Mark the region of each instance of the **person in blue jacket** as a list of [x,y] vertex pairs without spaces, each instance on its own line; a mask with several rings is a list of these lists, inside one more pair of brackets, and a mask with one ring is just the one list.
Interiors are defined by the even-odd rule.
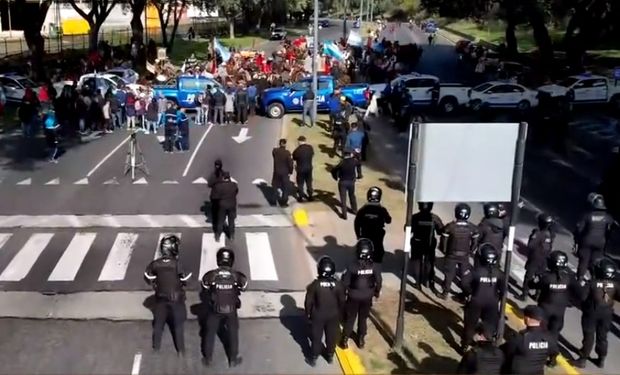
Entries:
[[55,112],[52,106],[43,113],[43,119],[45,130],[46,143],[50,151],[49,158],[49,162],[57,163],[58,149],[58,142],[57,131],[59,127],[55,113]]
[[360,130],[357,122],[352,124],[351,131],[347,134],[345,144],[345,149],[353,150],[355,156],[358,160],[357,169],[359,178],[363,177],[362,176],[361,169],[361,157],[362,149],[364,146],[364,139],[366,136],[364,132]]
[[334,122],[341,110],[341,106],[340,95],[336,92],[334,92],[329,98],[328,104],[329,108],[330,125],[333,127]]
[[182,109],[178,109],[176,113],[177,118],[178,134],[177,143],[178,141],[178,149],[182,152],[189,151],[189,120],[186,114]]

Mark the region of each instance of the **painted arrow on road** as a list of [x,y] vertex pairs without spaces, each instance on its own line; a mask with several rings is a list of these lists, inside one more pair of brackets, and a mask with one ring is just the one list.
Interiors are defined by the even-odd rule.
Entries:
[[238,136],[234,136],[232,137],[236,142],[240,144],[252,138],[252,137],[247,135],[248,133],[248,128],[242,128]]

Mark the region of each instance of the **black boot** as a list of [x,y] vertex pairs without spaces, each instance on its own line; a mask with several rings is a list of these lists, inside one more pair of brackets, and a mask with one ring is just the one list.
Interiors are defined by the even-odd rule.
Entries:
[[574,366],[582,369],[586,367],[587,358],[583,356],[581,357],[575,361],[574,362]]
[[334,353],[328,353],[330,354],[326,354],[325,358],[327,363],[330,364],[334,363],[333,362]]
[[364,337],[363,335],[358,337],[358,348],[363,349],[365,346],[365,335]]
[[597,367],[602,369],[603,367],[604,369],[605,361],[606,357],[604,356],[599,356],[598,360],[597,361]]
[[238,355],[229,361],[229,367],[234,367],[239,366],[242,362],[242,357]]
[[202,361],[203,366],[207,367],[211,366],[212,362],[212,359],[210,358],[204,357],[203,356]]
[[348,339],[350,339],[346,336],[343,336],[340,341],[339,346],[343,349],[348,349]]
[[311,367],[315,367],[316,365],[316,363],[317,357],[311,356],[306,359],[306,361]]

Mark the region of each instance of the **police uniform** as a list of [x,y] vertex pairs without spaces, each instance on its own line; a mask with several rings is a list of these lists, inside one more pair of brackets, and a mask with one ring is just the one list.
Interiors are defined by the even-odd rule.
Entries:
[[325,259],[332,259],[325,257],[319,260],[319,277],[307,286],[304,305],[307,316],[311,323],[311,356],[308,360],[311,365],[314,365],[316,360],[322,352],[322,337],[325,333],[326,358],[328,362],[332,363],[338,338],[339,325],[345,304],[345,289],[342,283],[333,276],[335,272],[335,264],[332,268],[332,272],[321,274],[321,266]]
[[164,114],[162,120],[164,123],[164,151],[168,153],[173,152],[174,142],[176,137],[177,129],[177,124],[178,120],[177,115],[177,111],[173,108],[168,108]]
[[382,263],[383,257],[385,252],[383,243],[385,235],[384,225],[391,223],[392,219],[387,209],[378,202],[369,202],[361,207],[357,213],[354,222],[354,228],[357,238],[357,239],[366,238],[373,242],[373,261],[377,263]]
[[614,222],[613,217],[606,212],[604,208],[596,209],[596,208],[584,215],[576,227],[574,234],[575,241],[577,246],[577,256],[579,260],[577,274],[578,278],[582,278],[585,274],[587,270],[591,269],[593,263],[605,255],[605,247],[611,231],[611,228]]
[[[504,347],[505,357],[506,357],[508,373],[518,375],[537,375],[544,374],[544,368],[548,358],[555,358],[559,352],[557,343],[549,332],[541,325],[537,326],[529,326],[507,341]],[[540,321],[544,320],[544,312],[539,307],[530,305],[525,310],[525,316]]]
[[189,151],[189,131],[190,133],[189,124],[189,120],[186,114],[182,110],[178,110],[176,115],[177,117],[178,125],[177,123],[178,129],[178,149],[183,152],[185,151]]
[[492,341],[482,341],[477,343],[469,350],[464,354],[457,369],[457,374],[468,374],[491,375],[500,375],[504,360],[504,354],[502,350],[494,345]]
[[[583,281],[584,286],[581,297],[584,302],[582,306],[582,316],[581,320],[583,335],[583,339],[580,358],[577,365],[580,367],[585,367],[585,362],[594,347],[595,351],[599,357],[597,365],[602,368],[608,351],[608,342],[607,337],[608,333],[611,328],[614,317],[614,301],[620,296],[618,286],[614,281],[615,271],[616,267],[613,261],[603,258],[595,266],[595,278],[588,282]],[[603,267],[605,264],[614,271],[607,275],[603,272],[597,272],[597,266]]]
[[[462,282],[462,287],[464,294],[469,296],[464,312],[464,327],[462,341],[462,346],[465,347],[471,345],[475,330],[478,320],[481,320],[483,325],[488,332],[495,332],[499,319],[499,306],[501,299],[505,292],[504,284],[505,278],[503,274],[496,264],[488,265],[481,260],[481,264],[472,271],[466,270]],[[499,254],[495,254],[495,263],[499,257]]]
[[282,206],[286,206],[288,201],[290,180],[289,179],[290,174],[293,172],[293,160],[290,152],[286,148],[285,142],[283,145],[273,149],[272,153],[274,169],[273,168],[272,187],[277,191],[281,191],[280,203]]
[[483,218],[479,224],[478,229],[480,236],[478,243],[480,244],[489,243],[499,251],[502,252],[504,240],[507,236],[508,232],[508,227],[505,226],[503,220],[499,218]]
[[[209,308],[205,324],[205,336],[202,343],[202,349],[203,361],[206,366],[211,363],[216,333],[223,322],[226,326],[226,331],[228,346],[229,361],[231,366],[238,365],[241,361],[238,350],[239,344],[238,334],[239,326],[237,311],[241,306],[240,295],[246,288],[248,281],[246,276],[240,272],[232,269],[232,262],[224,264],[218,261],[218,268],[210,271],[205,274],[202,279],[202,287],[205,293],[206,300]],[[229,249],[219,249],[218,256],[223,250],[231,252]]]
[[555,238],[555,233],[549,229],[534,229],[529,238],[527,247],[528,249],[527,259],[525,267],[526,272],[525,273],[522,290],[521,300],[525,300],[529,293],[530,284],[536,275],[542,274],[546,269],[546,262],[549,255],[552,250],[553,243]]
[[222,176],[222,180],[214,185],[211,192],[211,198],[217,202],[217,216],[215,220],[215,229],[214,234],[216,239],[218,239],[224,231],[224,226],[226,222],[228,229],[227,234],[230,239],[234,239],[235,231],[235,221],[237,214],[237,196],[239,191],[237,183],[233,182],[228,172],[223,172]]
[[357,334],[358,338],[358,347],[364,348],[364,339],[367,333],[367,320],[371,310],[373,297],[379,297],[382,285],[381,267],[370,259],[358,259],[348,267],[342,277],[342,282],[347,294],[347,298],[345,308],[345,320],[342,344],[343,347],[347,347],[346,341],[351,336],[356,317],[358,324]]
[[331,170],[331,172],[333,179],[338,181],[338,188],[341,205],[341,211],[342,209],[341,217],[346,220],[347,214],[346,199],[348,194],[351,209],[355,214],[357,211],[357,201],[355,193],[355,183],[357,179],[362,177],[359,174],[359,160],[353,156],[351,152],[347,151],[345,154],[345,158],[341,160],[339,164]]
[[[302,200],[305,196],[309,201],[313,200],[313,178],[312,174],[313,170],[313,165],[312,161],[314,156],[314,151],[313,147],[305,142],[307,138],[300,136],[298,140],[302,143],[293,152],[292,157],[295,162],[296,180],[299,200]],[[304,195],[304,184],[307,190],[307,194]]]
[[214,170],[208,178],[208,187],[211,189],[210,194],[211,216],[211,220],[214,232],[215,234],[218,225],[217,221],[218,217],[218,213],[219,201],[217,196],[214,196],[214,188],[218,183],[222,181],[222,177],[224,172],[223,168],[223,164],[221,160],[217,159],[214,163]]
[[[169,320],[173,325],[171,330],[178,353],[183,354],[185,350],[184,339],[184,323],[187,317],[187,313],[185,303],[185,297],[184,286],[187,281],[191,277],[191,273],[187,274],[183,271],[182,267],[176,257],[166,250],[162,249],[163,256],[151,262],[147,267],[144,273],[145,279],[154,287],[155,293],[155,300],[152,342],[152,347],[156,352],[160,349],[163,331],[164,327]],[[163,243],[172,237],[166,237],[162,239]]]
[[[412,271],[416,282],[416,286],[422,285],[431,287],[434,285],[435,251],[437,244],[436,235],[441,235],[441,231],[444,225],[440,218],[431,212],[432,208],[432,203],[419,203],[420,211],[412,216],[411,221],[412,226],[411,247],[411,253]],[[431,205],[428,209],[423,209],[425,204]]]

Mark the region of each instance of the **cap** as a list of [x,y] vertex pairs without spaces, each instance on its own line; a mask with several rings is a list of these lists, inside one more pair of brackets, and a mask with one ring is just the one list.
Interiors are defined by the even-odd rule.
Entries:
[[306,141],[306,137],[302,135],[300,136],[299,136],[297,140],[299,141],[304,142]]
[[534,305],[528,305],[524,310],[524,316],[528,318],[534,319],[539,321],[543,321],[545,317],[545,315],[544,310],[538,306]]

